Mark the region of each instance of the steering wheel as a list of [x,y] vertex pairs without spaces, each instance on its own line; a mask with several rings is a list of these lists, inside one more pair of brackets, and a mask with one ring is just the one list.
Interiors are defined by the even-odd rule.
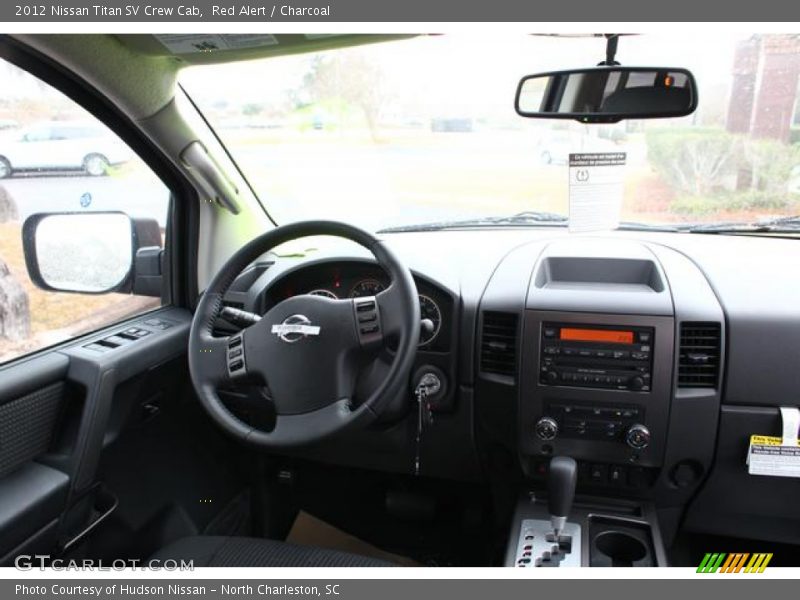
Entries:
[[[391,400],[406,390],[419,339],[420,311],[416,287],[410,272],[384,243],[365,231],[347,224],[329,221],[308,221],[285,225],[269,231],[252,240],[235,253],[216,274],[202,296],[192,321],[188,347],[190,376],[200,402],[212,418],[228,433],[245,442],[265,448],[284,448],[312,443],[351,427],[363,427],[374,421]],[[375,296],[336,300],[316,295],[301,295],[288,298],[271,308],[258,322],[229,337],[213,337],[212,331],[226,292],[241,271],[260,256],[279,245],[303,237],[320,235],[335,236],[350,240],[368,249],[391,278],[390,286]],[[220,386],[255,380],[265,385],[274,406],[274,425],[270,431],[255,428],[233,414],[219,398]],[[394,359],[383,380],[365,400],[356,406],[353,397],[359,374],[373,362],[385,347],[388,338],[393,338]]]

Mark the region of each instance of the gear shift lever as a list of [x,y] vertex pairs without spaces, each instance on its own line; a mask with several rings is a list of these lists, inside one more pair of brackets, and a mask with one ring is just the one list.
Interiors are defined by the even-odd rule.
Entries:
[[573,502],[577,477],[577,464],[573,458],[562,456],[554,456],[550,462],[548,480],[548,507],[555,540],[557,540],[566,523]]

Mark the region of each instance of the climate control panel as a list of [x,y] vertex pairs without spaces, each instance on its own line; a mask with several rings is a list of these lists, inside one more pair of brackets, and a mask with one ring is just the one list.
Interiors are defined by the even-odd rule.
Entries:
[[551,441],[560,436],[567,438],[626,443],[632,450],[643,450],[650,444],[650,431],[644,424],[645,412],[643,407],[631,405],[622,406],[550,403],[546,406],[545,413],[535,424],[533,433],[542,441]]

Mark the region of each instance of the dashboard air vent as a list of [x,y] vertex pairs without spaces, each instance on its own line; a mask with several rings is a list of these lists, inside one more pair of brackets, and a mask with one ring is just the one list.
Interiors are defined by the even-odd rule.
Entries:
[[680,334],[678,374],[678,387],[687,388],[716,388],[718,384],[721,354],[721,328],[719,323],[709,322],[685,322],[681,324]]
[[518,318],[516,314],[502,312],[486,311],[483,315],[483,321],[481,343],[480,368],[483,373],[499,375],[515,380],[517,372],[517,326]]

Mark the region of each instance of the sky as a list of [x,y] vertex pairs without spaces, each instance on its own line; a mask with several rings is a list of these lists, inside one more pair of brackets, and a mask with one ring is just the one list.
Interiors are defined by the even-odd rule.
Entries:
[[[364,54],[381,67],[383,84],[399,106],[401,112],[411,112],[411,106],[425,107],[427,115],[456,115],[513,118],[512,101],[515,88],[522,75],[541,71],[594,65],[605,57],[605,40],[601,38],[490,34],[478,37],[470,34],[449,34],[440,36],[426,36],[347,49],[340,51]],[[314,55],[305,54],[234,63],[187,68],[181,75],[181,82],[205,111],[215,102],[225,101],[235,106],[253,103],[278,107],[286,104],[287,92],[300,86]],[[731,79],[735,42],[747,35],[724,32],[705,38],[678,32],[670,36],[650,34],[620,38],[617,60],[625,65],[685,67],[693,71],[700,87],[700,98],[727,94]],[[38,99],[58,96],[18,69],[0,60],[0,88],[4,99]]]
[[[564,68],[593,66],[605,58],[605,40],[601,38],[564,38],[516,35],[475,37],[464,33],[440,36],[429,36],[365,46],[349,51],[364,53],[382,68],[385,85],[399,97],[415,97],[418,101],[455,110],[477,107],[489,112],[510,110],[514,89],[521,76],[531,73]],[[272,104],[285,101],[287,90],[298,88],[312,58],[309,54],[189,68],[181,76],[181,81],[201,105],[224,99],[235,102]],[[625,36],[619,42],[617,60],[624,65],[686,67],[694,72],[701,89],[728,85],[731,79],[735,41],[747,36],[724,33],[707,39],[677,34],[670,36],[657,35]]]

